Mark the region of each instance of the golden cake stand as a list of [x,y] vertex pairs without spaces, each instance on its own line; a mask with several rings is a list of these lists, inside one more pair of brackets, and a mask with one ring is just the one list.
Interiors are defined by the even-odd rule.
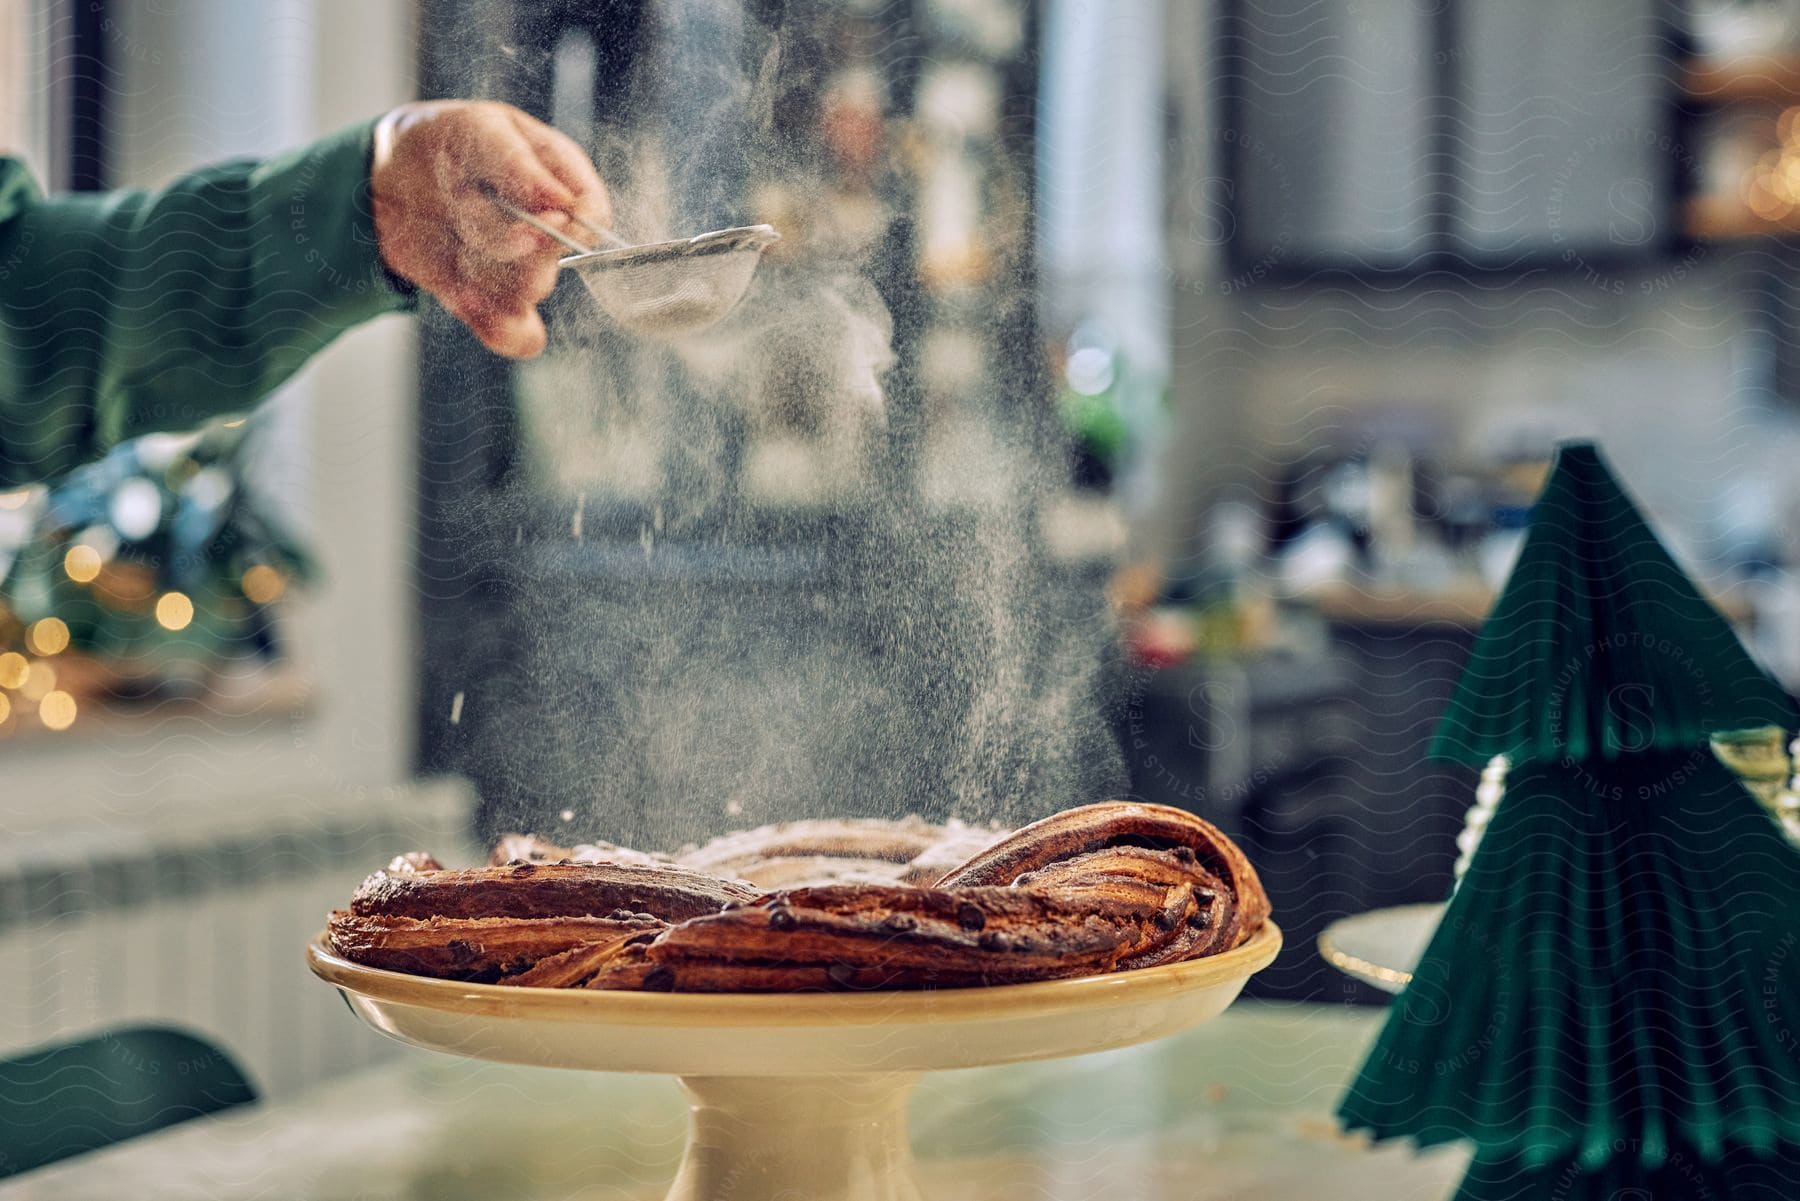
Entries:
[[906,1125],[906,1103],[921,1073],[1086,1054],[1162,1038],[1215,1017],[1237,997],[1249,976],[1271,963],[1281,945],[1280,930],[1271,922],[1247,944],[1217,956],[1149,969],[1070,980],[955,990],[792,994],[693,994],[524,988],[459,983],[368,968],[343,960],[316,939],[306,951],[313,972],[339,989],[353,1012],[374,1028],[408,1044],[458,1055],[525,1065],[677,1075],[690,1098],[690,1136],[668,1201],[918,1201]]

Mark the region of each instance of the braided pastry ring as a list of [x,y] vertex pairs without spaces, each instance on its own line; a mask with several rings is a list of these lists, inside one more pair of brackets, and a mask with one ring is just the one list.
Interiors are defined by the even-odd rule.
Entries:
[[[629,862],[549,862],[561,848],[518,836],[495,850],[505,865],[453,872],[422,855],[405,856],[365,881],[348,910],[334,914],[329,931],[335,950],[358,962],[462,979],[487,978],[524,986],[734,992],[961,987],[1101,974],[1198,958],[1238,947],[1261,929],[1269,913],[1268,899],[1244,854],[1213,825],[1180,809],[1111,801],[1060,813],[993,842],[929,886],[878,881],[828,883],[763,893],[713,874],[631,852]],[[757,865],[740,857],[751,841],[782,864],[797,851],[862,852],[862,862],[915,860],[928,829],[866,823],[798,823],[711,844],[742,871]]]

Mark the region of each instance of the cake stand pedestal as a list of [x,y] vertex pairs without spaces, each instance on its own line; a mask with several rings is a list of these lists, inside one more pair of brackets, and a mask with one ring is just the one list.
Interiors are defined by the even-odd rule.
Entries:
[[850,1197],[884,1201],[922,1201],[913,1183],[906,1108],[920,1075],[906,1074],[812,1078],[682,1077],[681,1082],[691,1101],[689,1139],[684,1161],[668,1196],[671,1201],[712,1201],[725,1198]]
[[1215,1017],[1235,999],[1250,975],[1271,963],[1282,942],[1272,922],[1247,944],[1219,956],[1156,968],[1071,980],[956,990],[805,994],[686,994],[521,988],[442,981],[363,967],[338,957],[318,938],[306,949],[311,970],[339,989],[352,1011],[374,1028],[408,1044],[464,1056],[528,1065],[677,1075],[690,1099],[690,1141],[668,1201],[922,1201],[912,1174],[905,1105],[924,1072],[1060,1057],[1113,1049],[1170,1035]]

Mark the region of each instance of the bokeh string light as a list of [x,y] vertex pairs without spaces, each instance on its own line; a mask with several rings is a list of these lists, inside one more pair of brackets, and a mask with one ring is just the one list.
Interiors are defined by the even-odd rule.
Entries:
[[1800,209],[1800,105],[1784,110],[1776,120],[1776,145],[1763,153],[1749,170],[1742,183],[1742,196],[1747,207],[1758,217],[1771,222],[1783,221]]
[[258,605],[271,604],[280,599],[285,591],[285,579],[278,570],[266,564],[256,564],[245,571],[240,582],[245,598]]
[[85,584],[93,582],[99,575],[103,562],[101,555],[94,547],[85,543],[77,543],[69,548],[64,557],[64,569],[69,579],[76,583]]
[[195,610],[192,601],[186,594],[176,591],[171,591],[163,594],[158,600],[155,607],[155,617],[159,624],[169,631],[179,631],[184,629],[192,622]]
[[70,641],[70,632],[66,623],[57,617],[45,617],[33,623],[27,630],[26,639],[27,648],[36,654],[43,656],[55,656],[68,648]]
[[39,719],[45,728],[54,731],[67,730],[74,722],[78,712],[78,706],[72,695],[65,691],[53,690],[46,694],[39,703],[38,713]]

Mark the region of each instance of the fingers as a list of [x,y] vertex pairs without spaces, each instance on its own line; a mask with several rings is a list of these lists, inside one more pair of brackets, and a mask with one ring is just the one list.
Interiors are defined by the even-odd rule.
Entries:
[[535,306],[553,290],[564,246],[499,209],[492,195],[559,228],[571,228],[571,212],[596,225],[608,225],[613,217],[606,189],[590,161],[572,140],[514,108],[489,102],[440,101],[412,106],[395,121],[371,171],[378,245],[384,260],[395,273],[432,293],[488,347],[499,354],[522,358],[542,351],[547,335]]
[[571,209],[580,217],[591,224],[609,228],[614,220],[610,196],[591,160],[574,141],[559,131],[521,112],[513,112],[513,120],[520,133],[542,163],[572,195]]
[[466,297],[452,299],[445,297],[445,308],[467,327],[491,352],[512,358],[529,358],[541,353],[547,343],[547,332],[540,316],[534,306],[527,305],[504,309],[489,306],[483,299]]
[[451,187],[459,199],[457,232],[465,241],[484,246],[493,257],[505,260],[564,253],[554,241],[511,216],[492,201],[494,197],[559,226],[568,224],[566,214],[574,203],[574,194],[542,164],[527,140],[508,122],[489,142],[473,151]]
[[576,202],[576,192],[557,177],[541,159],[531,143],[515,129],[508,129],[506,139],[511,145],[502,144],[488,159],[489,167],[482,182],[488,182],[505,199],[519,208],[532,213],[567,212]]
[[536,260],[552,260],[565,251],[558,249],[552,240],[501,210],[485,197],[477,197],[461,207],[452,224],[458,245],[466,251],[501,264],[521,263]]
[[453,315],[464,322],[489,349],[509,357],[531,357],[546,346],[546,330],[535,306],[549,295],[555,286],[558,270],[554,257],[506,263],[472,252],[458,258],[458,285],[447,289],[442,298]]
[[461,242],[450,255],[448,277],[434,290],[450,313],[463,322],[490,351],[510,357],[529,357],[541,352],[546,343],[546,329],[535,307],[556,287],[560,249],[551,241],[511,218],[504,218],[505,229]]
[[482,248],[463,246],[445,254],[440,247],[427,254],[403,243],[397,248],[421,265],[414,281],[438,298],[446,310],[469,328],[490,351],[510,357],[530,357],[540,352],[546,344],[546,329],[535,307],[555,286],[558,268],[554,259],[505,262],[489,257]]

